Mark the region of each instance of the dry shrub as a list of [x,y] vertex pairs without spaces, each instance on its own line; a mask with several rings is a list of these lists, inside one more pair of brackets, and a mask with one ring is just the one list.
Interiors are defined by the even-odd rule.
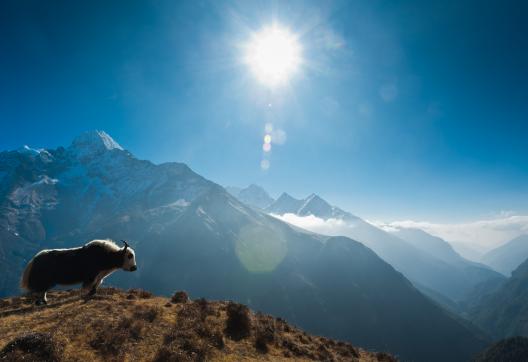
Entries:
[[139,294],[139,297],[143,299],[148,299],[152,297],[152,293],[144,290],[141,290]]
[[177,304],[181,303],[185,303],[189,302],[189,298],[188,294],[184,291],[178,291],[174,293],[174,294],[171,298],[171,302]]
[[203,361],[207,359],[211,352],[211,348],[208,340],[200,338],[199,334],[194,330],[181,330],[176,327],[172,329],[164,338],[164,345],[158,352],[155,361]]
[[143,321],[127,317],[120,320],[117,324],[111,325],[101,325],[95,338],[90,342],[90,346],[106,357],[113,356],[121,356],[124,352],[125,348],[123,348],[126,343],[131,340],[140,340],[145,326]]
[[192,303],[185,303],[179,311],[176,324],[164,337],[164,345],[158,352],[155,361],[203,361],[208,359],[212,352],[213,347],[221,350],[225,346],[222,333],[212,328],[206,321],[206,317],[212,313],[213,309],[209,303],[205,300],[199,300]]
[[257,317],[258,322],[255,334],[255,348],[261,353],[267,353],[269,350],[268,345],[276,341],[276,330],[275,321],[271,318],[269,318],[259,313]]
[[147,321],[151,323],[161,314],[161,308],[160,308],[156,306],[143,306],[134,311],[133,316],[134,318],[143,320]]
[[0,352],[0,360],[10,361],[53,362],[60,361],[61,359],[63,348],[53,339],[51,334],[47,333],[30,333],[17,337],[6,345]]
[[[133,295],[139,298],[146,299],[148,299],[152,297],[153,296],[152,293],[142,289],[135,288],[133,289],[129,289],[128,292],[129,295]],[[131,299],[132,299],[132,297],[128,298]]]
[[383,352],[377,352],[376,355],[376,359],[381,362],[397,362],[397,359],[387,353]]
[[230,302],[227,308],[227,318],[225,332],[231,339],[236,340],[240,340],[247,337],[251,334],[251,319],[249,309],[247,306],[238,303]]

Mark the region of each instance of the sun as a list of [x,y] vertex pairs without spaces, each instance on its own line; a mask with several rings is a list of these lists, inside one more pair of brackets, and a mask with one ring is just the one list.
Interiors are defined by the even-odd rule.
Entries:
[[267,85],[273,87],[286,83],[297,71],[302,62],[301,53],[301,47],[298,40],[298,37],[287,29],[277,25],[264,28],[252,36],[246,47],[246,51],[244,61],[250,68],[258,80]]

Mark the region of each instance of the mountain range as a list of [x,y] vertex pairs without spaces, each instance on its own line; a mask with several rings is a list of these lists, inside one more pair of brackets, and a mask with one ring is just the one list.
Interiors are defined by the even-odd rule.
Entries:
[[325,221],[332,219],[340,221],[339,227],[324,229],[328,234],[336,236],[341,235],[347,236],[363,243],[396,269],[402,273],[426,294],[437,302],[454,310],[459,311],[458,303],[466,301],[473,289],[482,283],[498,283],[506,279],[501,275],[485,265],[468,260],[460,256],[446,241],[416,229],[401,229],[388,232],[377,227],[359,217],[330,204],[318,195],[313,194],[303,199],[297,199],[286,193],[283,194],[264,210],[269,213],[275,215],[282,215],[293,214],[301,217],[314,216]]
[[[349,341],[364,348],[389,351],[405,360],[428,361],[465,361],[485,346],[487,341],[417,290],[409,280],[369,248],[390,240],[406,249],[388,243],[387,250],[393,250],[402,261],[406,251],[412,251],[417,258],[407,270],[423,268],[431,259],[408,243],[376,228],[358,218],[358,230],[367,235],[374,230],[389,239],[364,244],[343,236],[324,236],[300,229],[239,201],[219,185],[200,176],[183,163],[165,163],[157,165],[134,157],[103,131],[82,133],[69,147],[50,150],[25,148],[0,153],[0,255],[0,273],[6,277],[1,280],[0,295],[18,294],[18,279],[25,264],[39,249],[78,246],[94,238],[126,239],[135,247],[138,261],[138,273],[115,273],[108,279],[109,283],[124,287],[139,287],[170,296],[175,288],[187,290],[191,296],[222,300],[235,300],[247,304],[254,309],[282,317],[312,333]],[[328,209],[319,198],[309,197],[299,210],[337,212],[335,208]]]

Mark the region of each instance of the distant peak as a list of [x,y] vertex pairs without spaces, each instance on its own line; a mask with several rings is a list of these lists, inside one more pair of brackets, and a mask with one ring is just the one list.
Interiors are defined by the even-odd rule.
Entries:
[[327,202],[318,195],[314,193],[310,194],[305,200],[316,201],[323,201]]
[[108,150],[117,149],[124,150],[113,138],[104,131],[95,130],[93,131],[88,131],[81,134],[74,139],[72,145],[76,147],[103,147]]
[[287,193],[285,192],[283,192],[278,199],[279,200],[287,199],[288,200],[294,200],[298,201],[300,200],[296,199]]

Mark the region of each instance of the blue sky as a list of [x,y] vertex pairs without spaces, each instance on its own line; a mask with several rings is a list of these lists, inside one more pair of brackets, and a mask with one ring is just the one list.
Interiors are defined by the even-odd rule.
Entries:
[[[528,5],[523,1],[293,1],[251,2],[187,1],[3,1],[0,5],[0,149],[14,149],[24,144],[36,147],[53,147],[69,144],[74,136],[85,130],[103,129],[138,157],[156,162],[180,161],[222,185],[260,184],[276,196],[284,190],[300,198],[314,191],[335,204],[367,218],[388,220],[407,219],[453,222],[489,217],[506,210],[522,214],[528,212],[528,47],[526,18]],[[242,60],[241,47],[253,33],[275,21],[299,36],[304,63],[288,84],[271,90],[257,81]],[[263,129],[268,121],[286,136],[283,144],[273,144],[268,171],[261,170]]]

